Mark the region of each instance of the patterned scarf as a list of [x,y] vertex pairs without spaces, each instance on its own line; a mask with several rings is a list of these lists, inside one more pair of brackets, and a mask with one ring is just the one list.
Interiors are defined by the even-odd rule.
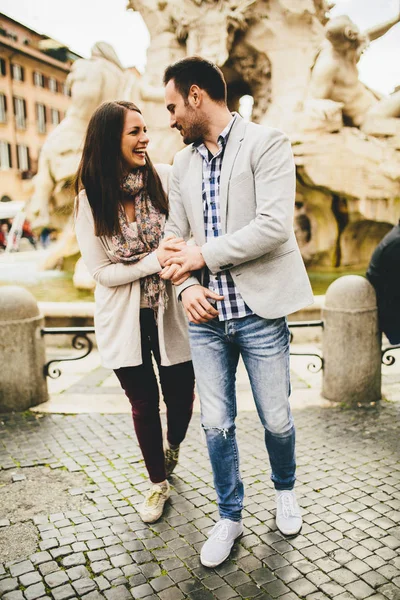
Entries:
[[[137,168],[126,176],[121,185],[123,193],[134,200],[135,217],[137,225],[137,231],[131,229],[128,222],[124,208],[120,204],[119,211],[119,218],[121,233],[113,235],[111,239],[114,249],[114,253],[120,262],[130,264],[137,262],[158,248],[163,233],[165,222],[165,217],[152,203],[147,190],[147,173]],[[160,306],[165,308],[167,303],[167,297],[165,283],[157,273],[141,278],[140,283],[146,299],[150,308],[157,312]]]

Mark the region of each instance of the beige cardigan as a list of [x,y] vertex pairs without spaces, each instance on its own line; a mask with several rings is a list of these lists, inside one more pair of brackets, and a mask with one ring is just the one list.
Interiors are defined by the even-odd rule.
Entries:
[[[161,268],[155,251],[136,263],[128,265],[117,261],[112,252],[109,240],[95,236],[93,215],[85,193],[83,190],[79,196],[79,209],[75,221],[76,234],[82,257],[90,273],[96,282],[95,297],[95,326],[97,343],[103,365],[111,369],[142,364],[140,327],[139,323],[140,305],[140,278],[159,272]],[[168,307],[158,315],[158,326],[161,363],[164,367],[191,360],[188,338],[188,326],[182,305],[177,299],[171,283],[167,281]],[[156,165],[157,171],[161,179],[164,189],[168,190],[168,181],[171,167],[167,165]]]

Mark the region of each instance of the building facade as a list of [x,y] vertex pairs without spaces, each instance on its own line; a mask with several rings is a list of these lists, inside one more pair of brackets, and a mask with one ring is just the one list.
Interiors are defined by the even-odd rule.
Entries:
[[64,117],[70,101],[70,94],[66,81],[72,62],[80,57],[52,39],[40,34],[0,13],[0,201],[28,199],[32,190],[31,179],[37,170],[39,154],[47,135],[53,130]]

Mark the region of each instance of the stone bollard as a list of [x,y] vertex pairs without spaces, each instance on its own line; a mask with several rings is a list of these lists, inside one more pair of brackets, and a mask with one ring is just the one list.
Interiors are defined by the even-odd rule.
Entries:
[[322,394],[327,399],[353,406],[366,405],[381,399],[381,335],[379,331],[375,290],[367,280],[361,276],[349,275],[335,280],[328,288],[325,299],[325,306],[321,314],[324,322],[323,339],[323,350],[324,364]]
[[44,325],[44,320],[40,313],[36,300],[30,292],[18,286],[5,286],[0,288],[0,362],[1,366],[0,389],[0,412],[23,411],[48,400],[47,383],[42,370],[45,363],[45,343],[40,331]]

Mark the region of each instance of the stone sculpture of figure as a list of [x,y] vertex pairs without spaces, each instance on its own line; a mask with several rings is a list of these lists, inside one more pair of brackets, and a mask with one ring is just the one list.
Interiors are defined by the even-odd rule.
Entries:
[[222,67],[228,59],[237,30],[245,31],[248,25],[247,20],[248,11],[257,0],[228,0],[221,2],[221,0],[193,0],[189,2],[180,2],[181,10],[176,13],[176,20],[179,26],[180,38],[186,45],[186,52],[187,56],[198,55]]
[[182,146],[181,139],[177,132],[171,132],[165,115],[163,77],[164,70],[169,65],[187,55],[198,54],[221,66],[227,61],[233,40],[234,31],[245,28],[245,11],[257,0],[161,0],[129,0],[128,8],[140,13],[150,33],[151,42],[147,52],[146,70],[139,83],[137,103],[143,108],[143,113],[151,133],[151,141],[149,150],[155,162],[172,162],[174,155]]
[[33,181],[33,193],[25,208],[34,228],[42,228],[48,226],[63,231],[56,246],[50,250],[42,265],[43,269],[52,269],[59,265],[64,257],[76,254],[78,250],[72,220],[73,203],[74,195],[72,183],[79,164],[86,129],[92,113],[103,101],[119,99],[134,99],[137,87],[137,79],[132,73],[124,70],[113,48],[106,42],[98,42],[93,46],[90,59],[80,59],[74,62],[67,79],[71,92],[71,103],[63,120],[47,138],[39,156],[38,172]]
[[63,120],[47,138],[40,155],[37,175],[33,181],[33,194],[27,205],[27,211],[34,228],[48,226],[63,229],[72,211],[73,195],[71,184],[80,160],[82,145],[88,122],[95,108],[103,101],[117,98],[122,99],[133,98],[136,81],[134,75],[124,70],[113,48],[105,42],[98,42],[93,46],[90,59],[80,59],[75,62],[67,79],[71,92],[71,103]]
[[151,39],[147,54],[146,70],[139,81],[136,102],[141,108],[149,130],[151,141],[149,145],[149,151],[154,162],[172,162],[175,152],[183,147],[178,132],[171,131],[166,116],[164,101],[163,73],[167,65],[184,57],[186,53],[184,47],[178,40],[177,26],[174,17],[179,10],[179,0],[172,1],[160,0],[129,0],[128,8],[140,13],[148,29]]
[[370,89],[359,80],[357,65],[361,55],[370,42],[382,36],[400,21],[400,15],[363,33],[358,28],[348,16],[339,16],[329,20],[325,27],[326,39],[323,44],[312,69],[309,89],[311,97],[319,99],[328,99],[342,104],[343,117],[346,124],[366,129],[370,118],[391,118],[400,117],[400,90],[389,96],[385,97]]

